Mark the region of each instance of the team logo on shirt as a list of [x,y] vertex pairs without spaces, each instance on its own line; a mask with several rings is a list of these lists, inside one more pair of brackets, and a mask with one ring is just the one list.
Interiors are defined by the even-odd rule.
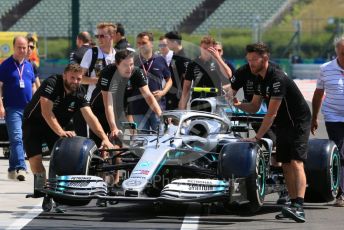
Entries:
[[88,102],[89,102],[91,101],[87,98],[87,94],[85,94],[83,98]]
[[266,97],[267,98],[269,98],[270,97],[269,86],[266,87],[266,93],[265,91]]
[[197,80],[197,78],[200,79],[203,75],[203,74],[199,67],[197,66],[195,66],[194,71],[194,75]]
[[73,100],[73,103],[72,101],[68,107],[68,111],[70,112],[74,112],[75,108],[75,103]]
[[210,71],[215,71],[216,70],[215,63],[213,62],[211,63],[210,64]]
[[261,85],[259,83],[257,86],[257,91],[260,96],[261,94]]
[[273,89],[274,94],[275,93],[279,93],[280,92],[280,88],[281,84],[280,82],[277,82],[273,83],[273,87],[272,85]]
[[131,83],[129,79],[129,81],[127,83],[126,89],[128,90],[132,90],[133,88]]
[[233,83],[234,83],[236,79],[234,75],[233,75],[230,80],[232,84]]
[[104,78],[102,78],[101,81],[101,85],[103,86],[107,86],[108,82],[109,82],[108,79]]
[[54,89],[52,86],[48,85],[44,90],[46,93],[50,95],[50,93],[51,95]]

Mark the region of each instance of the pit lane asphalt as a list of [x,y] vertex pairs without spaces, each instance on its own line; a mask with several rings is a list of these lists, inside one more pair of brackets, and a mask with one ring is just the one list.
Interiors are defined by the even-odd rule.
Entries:
[[[110,205],[106,208],[99,208],[95,206],[95,201],[84,207],[67,207],[66,212],[61,214],[53,212],[47,213],[43,213],[41,209],[42,199],[25,198],[25,195],[32,192],[33,186],[33,177],[31,173],[27,175],[27,181],[21,182],[7,179],[7,174],[8,160],[0,157],[0,229],[28,229],[32,230],[47,229],[66,229],[70,230],[83,229],[313,229],[342,229],[344,223],[343,216],[343,212],[344,208],[333,207],[332,202],[315,204],[305,203],[305,209],[307,222],[303,224],[299,224],[287,219],[277,220],[273,217],[280,212],[281,206],[275,204],[277,197],[276,193],[266,196],[266,201],[263,207],[259,212],[252,216],[241,216],[227,213],[220,207],[216,207],[210,208],[210,213],[204,212],[199,204],[155,207],[149,204],[136,204],[122,203],[115,205]],[[327,138],[326,131],[322,120],[320,127],[316,136],[311,136],[311,138]],[[43,162],[47,169],[48,163],[48,159]]]

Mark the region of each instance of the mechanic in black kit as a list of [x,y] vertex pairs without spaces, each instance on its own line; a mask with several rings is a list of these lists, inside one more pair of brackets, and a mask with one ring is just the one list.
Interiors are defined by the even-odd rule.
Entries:
[[258,111],[263,100],[266,100],[268,104],[268,110],[259,129],[254,138],[243,139],[246,141],[258,142],[269,129],[274,122],[276,125],[276,145],[277,161],[282,162],[282,166],[286,183],[291,200],[291,205],[282,207],[282,213],[277,216],[282,217],[293,218],[297,222],[305,222],[305,216],[303,208],[304,196],[306,188],[306,178],[304,168],[304,163],[307,157],[308,140],[310,131],[311,112],[302,94],[294,82],[281,70],[269,64],[269,48],[263,43],[255,43],[246,46],[246,57],[252,73],[257,76],[257,81],[254,85],[254,95],[250,103],[242,103],[235,99],[233,101],[234,105],[238,108],[250,113],[254,113]]
[[71,137],[75,136],[75,131],[65,131],[64,129],[67,125],[75,113],[80,110],[90,128],[101,138],[103,147],[108,148],[114,148],[101,126],[97,118],[93,113],[88,102],[85,98],[85,94],[80,85],[82,78],[82,69],[79,64],[69,64],[65,69],[63,75],[54,75],[45,80],[35,94],[29,104],[25,107],[23,118],[23,138],[24,146],[30,165],[32,171],[34,175],[34,197],[43,196],[39,191],[43,186],[46,179],[46,172],[42,162],[42,144],[46,142],[50,150],[51,150],[55,142],[61,137]]
[[[235,71],[233,75],[230,80],[231,83],[230,86],[233,92],[233,96],[235,96],[238,90],[239,91],[242,87],[244,94],[244,98],[246,102],[250,102],[252,100],[254,93],[254,86],[257,79],[256,77],[251,71],[249,64],[245,64]],[[268,138],[272,140],[275,147],[276,141],[276,137],[274,128],[270,128],[264,136],[264,137]],[[261,123],[256,122],[258,123],[253,123],[251,124],[253,129],[257,132],[261,124]],[[280,68],[277,64],[270,62],[269,61],[269,65],[274,67],[275,68]]]

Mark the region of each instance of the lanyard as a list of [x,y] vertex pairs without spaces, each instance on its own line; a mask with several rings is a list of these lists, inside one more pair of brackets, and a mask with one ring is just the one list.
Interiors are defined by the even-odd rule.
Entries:
[[19,73],[20,81],[22,81],[22,79],[24,68],[24,63],[22,64],[21,71],[20,69],[16,62],[14,60],[14,63],[17,69],[18,73]]
[[144,71],[146,76],[148,76],[148,73],[153,63],[154,59],[152,57],[152,60],[151,60],[149,65],[147,69],[145,67],[144,63],[142,62],[141,55],[139,55],[139,58]]

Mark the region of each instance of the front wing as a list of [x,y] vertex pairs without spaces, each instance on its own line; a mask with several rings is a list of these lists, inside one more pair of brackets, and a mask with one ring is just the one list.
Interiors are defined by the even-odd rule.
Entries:
[[159,197],[149,197],[144,195],[140,196],[132,196],[130,191],[122,191],[114,193],[108,193],[106,185],[102,178],[95,176],[82,176],[76,175],[74,176],[60,176],[56,178],[48,180],[43,190],[48,196],[53,197],[71,200],[82,200],[101,199],[111,201],[143,202],[154,202],[183,203],[195,202],[200,203],[209,203],[229,199],[232,190],[230,183],[222,180],[200,179],[183,179],[175,180],[163,188]]

